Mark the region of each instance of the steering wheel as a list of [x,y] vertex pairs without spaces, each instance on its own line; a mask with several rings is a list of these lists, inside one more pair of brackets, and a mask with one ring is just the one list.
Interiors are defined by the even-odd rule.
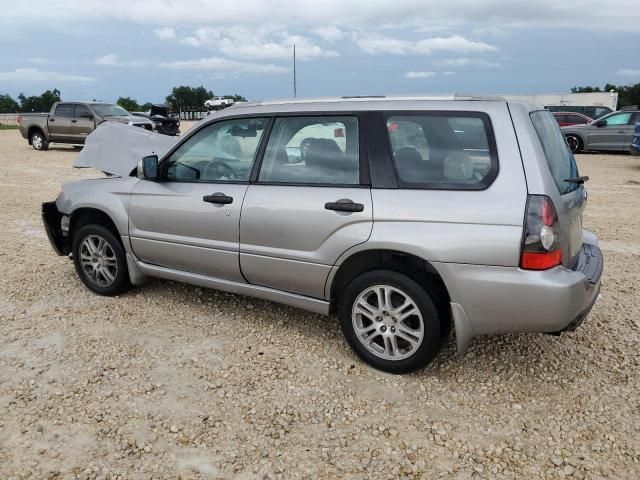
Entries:
[[218,160],[211,160],[207,165],[204,172],[206,178],[216,177],[214,179],[219,179],[222,177],[226,177],[230,180],[235,180],[235,170],[225,162]]

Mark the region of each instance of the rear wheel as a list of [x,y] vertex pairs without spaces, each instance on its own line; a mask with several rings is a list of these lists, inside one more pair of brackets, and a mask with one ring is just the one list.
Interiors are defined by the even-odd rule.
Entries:
[[571,134],[567,134],[565,137],[568,144],[572,153],[579,153],[583,148],[583,143],[581,139],[576,135]]
[[441,345],[440,319],[434,302],[429,293],[420,285],[406,275],[394,271],[384,270],[374,270],[358,276],[348,285],[340,302],[340,319],[343,332],[349,344],[364,361],[376,368],[391,373],[402,373],[409,372],[424,366],[435,357]]
[[37,130],[32,132],[30,137],[30,141],[32,146],[35,150],[47,150],[49,145],[44,135],[41,131]]
[[125,253],[120,240],[108,229],[100,225],[90,224],[82,227],[74,234],[72,250],[73,258],[76,270],[81,280],[89,289],[98,294],[108,296],[117,295],[126,291],[131,287],[129,279]]

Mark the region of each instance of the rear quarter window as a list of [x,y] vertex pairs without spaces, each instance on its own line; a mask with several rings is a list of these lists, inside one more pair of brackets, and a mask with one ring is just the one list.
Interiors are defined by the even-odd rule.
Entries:
[[498,169],[498,161],[496,147],[490,120],[486,114],[478,112],[414,112],[393,114],[389,113],[386,117],[386,128],[399,187],[450,190],[481,190],[488,187],[496,176]]
[[578,176],[578,169],[575,160],[557,123],[550,112],[546,111],[536,111],[529,114],[542,148],[551,174],[561,194],[565,194],[578,188],[578,184],[565,181],[566,179]]

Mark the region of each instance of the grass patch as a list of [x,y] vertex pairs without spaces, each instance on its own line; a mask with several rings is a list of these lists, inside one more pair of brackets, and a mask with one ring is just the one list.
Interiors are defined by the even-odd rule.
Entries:
[[1,125],[0,123],[0,130],[14,130],[19,128],[19,125]]

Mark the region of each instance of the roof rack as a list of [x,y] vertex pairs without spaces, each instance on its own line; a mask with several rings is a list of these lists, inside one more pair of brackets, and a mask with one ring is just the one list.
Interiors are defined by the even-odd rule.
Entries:
[[464,101],[505,101],[504,97],[497,95],[457,94],[444,94],[440,95],[394,95],[390,96],[382,95],[360,95],[336,97],[328,97],[294,98],[236,103],[231,108],[236,108],[251,107],[263,105],[297,104],[316,103],[336,103],[348,101],[447,101],[455,100]]

